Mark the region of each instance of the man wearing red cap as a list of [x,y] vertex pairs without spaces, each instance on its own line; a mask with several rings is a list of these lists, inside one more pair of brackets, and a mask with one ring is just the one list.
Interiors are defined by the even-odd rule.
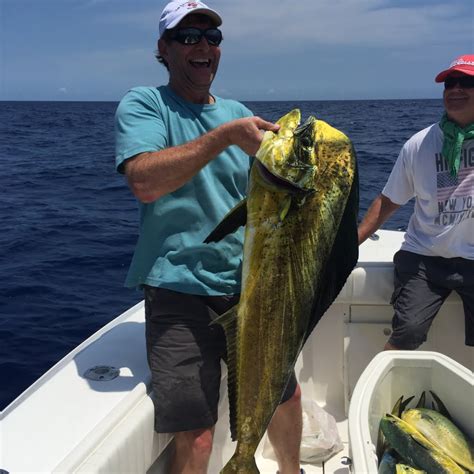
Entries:
[[[215,243],[204,244],[204,239],[228,212],[246,196],[250,157],[258,150],[265,130],[278,131],[278,126],[256,117],[242,104],[215,96],[209,92],[220,61],[222,36],[220,15],[200,1],[190,2],[180,0],[168,3],[162,13],[159,24],[158,59],[169,71],[169,85],[158,87],[137,87],[128,92],[119,104],[116,114],[116,164],[118,171],[124,173],[140,207],[140,233],[125,286],[144,289],[147,354],[152,376],[155,407],[155,427],[158,432],[174,433],[174,457],[167,473],[206,473],[211,451],[221,378],[221,359],[225,358],[225,337],[221,327],[211,323],[215,313],[221,314],[237,303],[239,298],[242,261],[243,229]],[[299,453],[302,424],[301,391],[293,374],[268,430],[278,461],[280,474],[300,474]]]
[[415,196],[415,206],[401,248],[394,256],[395,272],[395,287],[392,299],[394,309],[393,332],[385,346],[386,350],[401,349],[417,349],[426,339],[430,326],[440,307],[452,290],[456,291],[462,299],[465,313],[465,344],[474,347],[474,55],[464,55],[457,58],[449,68],[436,75],[435,82],[444,82],[443,97],[445,112],[439,123],[434,124],[416,134],[405,143],[384,189],[371,205],[359,228],[359,243],[363,242],[385,222],[394,211]]

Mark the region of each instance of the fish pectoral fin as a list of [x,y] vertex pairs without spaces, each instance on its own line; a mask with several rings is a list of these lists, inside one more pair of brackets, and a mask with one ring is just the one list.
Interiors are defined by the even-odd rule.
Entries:
[[206,238],[203,243],[217,242],[224,238],[225,236],[234,232],[241,226],[245,226],[247,219],[247,210],[246,199],[244,199],[227,213],[222,220]]
[[413,441],[414,442],[428,451],[432,450],[434,447],[431,442],[427,440],[424,436],[413,428],[415,432],[409,433],[409,435]]
[[292,202],[292,198],[290,194],[288,194],[284,199],[280,208],[279,213],[279,218],[280,222],[283,222],[287,215],[290,209]]
[[429,412],[422,412],[420,415],[420,417],[422,420],[426,420],[433,424],[437,423],[436,422],[436,420],[431,416]]
[[236,349],[238,304],[212,321],[211,325],[215,323],[219,324],[223,327],[226,337],[226,344],[227,352],[225,361],[227,366],[228,372],[227,382],[228,384],[229,411],[231,437],[234,442],[237,438],[237,414],[236,410],[237,404],[236,375],[237,360]]

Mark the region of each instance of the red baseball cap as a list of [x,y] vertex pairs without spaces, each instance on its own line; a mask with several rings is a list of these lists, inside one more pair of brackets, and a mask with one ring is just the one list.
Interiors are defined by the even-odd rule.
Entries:
[[439,83],[444,81],[448,75],[455,71],[463,73],[467,75],[474,76],[474,55],[464,55],[460,56],[450,64],[449,68],[439,73],[435,78],[435,82]]

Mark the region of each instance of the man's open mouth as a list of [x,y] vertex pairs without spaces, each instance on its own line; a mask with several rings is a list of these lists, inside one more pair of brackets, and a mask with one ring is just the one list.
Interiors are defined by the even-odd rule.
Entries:
[[194,60],[190,60],[190,63],[193,67],[198,68],[206,68],[210,67],[211,61],[210,59],[196,59]]

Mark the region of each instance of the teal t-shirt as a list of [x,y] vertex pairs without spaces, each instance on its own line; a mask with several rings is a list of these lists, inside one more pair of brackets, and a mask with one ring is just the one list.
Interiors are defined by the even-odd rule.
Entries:
[[[230,146],[209,163],[187,183],[175,191],[149,204],[140,203],[140,225],[138,241],[125,283],[127,287],[139,287],[144,284],[192,294],[207,295],[236,294],[240,292],[243,238],[243,228],[216,243],[204,244],[203,240],[232,208],[245,197],[248,182],[249,158],[238,146]],[[125,95],[117,108],[115,120],[116,154],[116,164],[118,171],[123,172],[123,161],[139,153],[156,151],[188,142],[228,121],[252,115],[249,109],[235,101],[215,97],[215,103],[207,105],[189,103],[177,95],[166,85],[158,88],[144,87],[134,88]]]

